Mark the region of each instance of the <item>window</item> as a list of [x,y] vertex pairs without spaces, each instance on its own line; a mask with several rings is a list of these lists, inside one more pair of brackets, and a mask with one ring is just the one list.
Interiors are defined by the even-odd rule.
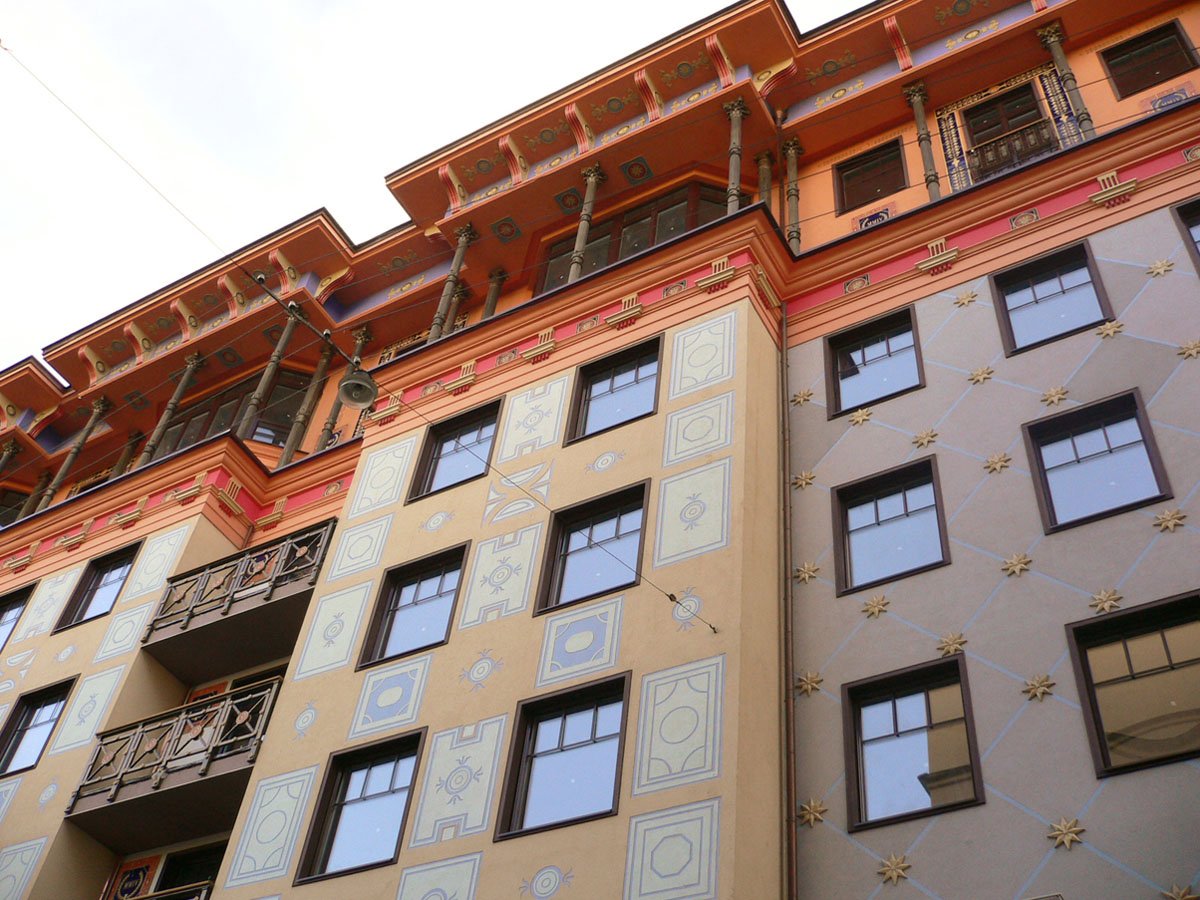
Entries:
[[1103,51],[1101,55],[1118,98],[1124,98],[1175,77],[1196,67],[1196,61],[1178,24],[1172,22]]
[[550,570],[540,607],[542,611],[550,608],[591,598],[637,583],[639,579],[646,484],[641,484],[555,514],[550,545],[555,551],[547,556]]
[[589,436],[654,413],[656,407],[660,349],[659,339],[646,343],[582,367],[576,380],[576,393],[571,432],[576,439]]
[[485,474],[488,468],[498,419],[499,401],[431,427],[426,439],[411,500],[476,478]]
[[20,512],[29,496],[27,493],[5,488],[0,490],[0,528],[9,525],[18,520]]
[[[156,892],[198,884],[215,882],[226,850],[225,842],[216,845],[169,854],[166,858],[155,888]],[[177,900],[201,900],[199,894],[181,894]]]
[[1099,776],[1200,756],[1200,595],[1192,593],[1066,625],[1077,681],[1083,688],[1083,711]]
[[394,863],[397,858],[424,731],[336,756],[331,760],[297,878],[298,882],[321,876],[333,875]]
[[55,630],[60,630],[102,616],[110,612],[122,588],[131,568],[137,549],[136,545],[90,562],[77,584]]
[[0,777],[36,766],[42,753],[49,742],[56,723],[62,712],[72,684],[68,682],[20,697],[0,737]]
[[382,594],[364,648],[362,665],[392,658],[443,643],[448,639],[449,628],[457,596],[466,549],[466,545],[390,571],[385,579]]
[[[693,184],[661,197],[652,202],[592,224],[584,251],[582,274],[586,275],[723,217],[726,212],[725,190],[697,184]],[[567,283],[575,239],[574,234],[551,245],[546,263],[541,290],[546,291]]]
[[853,830],[981,803],[985,799],[970,706],[964,655],[959,655],[849,684],[842,688],[847,772],[857,776],[847,778],[849,828]]
[[1200,271],[1200,199],[1177,208],[1173,210],[1177,222],[1179,226],[1195,267]]
[[1086,245],[1079,245],[1052,254],[994,277],[994,287],[999,296],[995,306],[1007,355],[1086,329],[1113,316]]
[[835,527],[835,552],[839,594],[862,588],[945,564],[950,561],[945,525],[940,505],[935,458],[931,456],[834,489],[833,511]]
[[1035,483],[1046,532],[1083,523],[1171,496],[1170,489],[1137,390],[1024,425],[1028,452],[1038,471]]
[[1032,83],[1027,83],[965,110],[963,114],[963,122],[973,146],[977,146],[1037,122],[1042,117]]
[[25,608],[28,598],[32,592],[32,586],[0,597],[0,650],[3,649],[14,630]]
[[830,415],[836,415],[923,385],[923,369],[916,337],[915,321],[910,307],[829,337],[827,344],[826,360]]
[[504,837],[550,826],[573,823],[616,813],[623,744],[625,710],[627,706],[628,675],[522,703],[517,709],[517,724],[497,837]]
[[901,143],[897,140],[857,156],[834,167],[838,214],[874,202],[907,186],[903,163]]

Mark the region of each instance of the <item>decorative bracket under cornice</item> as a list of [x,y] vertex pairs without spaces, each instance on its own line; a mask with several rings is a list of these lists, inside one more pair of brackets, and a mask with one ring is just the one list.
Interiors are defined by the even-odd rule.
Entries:
[[915,266],[919,271],[934,275],[950,270],[953,263],[959,255],[960,251],[957,247],[946,249],[946,238],[940,238],[927,245],[929,255],[927,259],[919,261]]
[[1090,202],[1096,205],[1103,205],[1109,209],[1128,201],[1131,195],[1137,188],[1137,179],[1131,179],[1124,182],[1120,181],[1116,169],[1101,174],[1096,178],[1102,190],[1088,196]]

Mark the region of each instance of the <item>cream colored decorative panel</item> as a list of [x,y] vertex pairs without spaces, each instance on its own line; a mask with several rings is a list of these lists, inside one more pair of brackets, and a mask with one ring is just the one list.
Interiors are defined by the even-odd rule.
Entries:
[[406,483],[416,443],[416,436],[412,436],[374,450],[368,454],[355,485],[353,496],[347,511],[347,518],[352,518],[385,508],[399,501]]
[[397,900],[474,900],[478,884],[482,853],[475,853],[463,856],[405,868],[402,872]]
[[390,666],[371,670],[364,682],[348,736],[350,740],[412,723],[418,716],[431,658],[425,655]]
[[635,774],[632,794],[637,795],[718,777],[720,773],[724,668],[724,657],[720,656],[671,668],[645,676],[642,682]]
[[261,780],[256,787],[251,807],[231,861],[225,887],[229,889],[282,876],[288,873],[305,812],[319,766],[314,765],[305,769],[282,774]]
[[167,578],[173,574],[175,565],[184,546],[190,529],[189,525],[185,524],[172,530],[149,538],[140,550],[119,602],[124,603],[147,594],[161,592]]
[[717,897],[718,876],[719,798],[704,801],[633,817],[630,824],[624,891],[624,900],[706,900]]
[[0,852],[0,900],[21,900],[25,895],[25,891],[48,838],[44,837],[5,847]]
[[559,440],[569,377],[565,375],[556,380],[537,386],[509,398],[506,405],[504,422],[496,455],[496,462],[505,462],[554,444]]
[[537,559],[542,525],[538,523],[516,532],[478,543],[467,587],[458,628],[463,629],[526,610],[528,603]]
[[495,523],[508,518],[537,510],[540,504],[533,498],[539,498],[542,504],[548,504],[550,483],[553,467],[553,462],[539,464],[509,475],[503,475],[497,480],[490,483],[483,518],[483,524]]
[[55,754],[88,744],[103,722],[120,682],[126,666],[122,665],[86,677],[73,689],[70,703],[61,717],[61,723],[49,752]]
[[6,780],[0,784],[0,823],[2,823],[13,798],[21,783],[22,779],[20,776]]
[[374,520],[346,529],[342,534],[337,546],[332,555],[333,559],[325,580],[330,582],[343,577],[374,568],[379,564],[393,520],[394,514],[390,514]]
[[673,345],[669,398],[673,400],[690,393],[728,380],[734,376],[737,321],[737,310],[732,310],[675,334]]
[[18,623],[18,627],[9,642],[10,646],[31,637],[48,632],[54,626],[82,571],[82,565],[74,568],[42,579],[30,600],[28,607]]
[[298,680],[343,666],[348,662],[355,645],[361,620],[374,582],[366,582],[323,597],[319,600],[293,679]]
[[726,546],[729,540],[730,516],[731,458],[726,458],[664,480],[660,483],[654,561],[655,568],[685,560]]
[[98,662],[124,654],[133,650],[137,647],[147,621],[156,604],[148,603],[141,606],[120,612],[113,615],[95,656],[92,662]]
[[601,603],[595,603],[552,616],[547,615],[536,685],[540,687],[610,668],[616,664],[619,651],[622,597],[618,596]]
[[430,741],[429,758],[416,812],[410,846],[417,847],[484,832],[488,829],[507,716],[502,715],[438,733]]
[[732,441],[734,393],[729,392],[693,405],[667,415],[664,439],[663,468],[671,465],[728,447]]

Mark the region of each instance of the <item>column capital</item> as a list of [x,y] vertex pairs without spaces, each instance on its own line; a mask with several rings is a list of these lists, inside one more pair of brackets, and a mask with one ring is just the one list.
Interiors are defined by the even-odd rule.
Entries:
[[591,182],[598,185],[604,183],[607,177],[598,163],[582,170],[582,176],[586,182]]
[[113,408],[113,404],[106,396],[100,396],[92,401],[91,406],[93,413],[98,416],[102,416]]
[[761,165],[765,163],[770,164],[774,162],[774,156],[771,151],[767,150],[761,152],[754,157],[755,164]]
[[454,230],[454,234],[459,244],[462,245],[468,244],[478,239],[479,235],[471,223],[468,223]]
[[20,444],[13,438],[8,438],[0,447],[0,453],[1,453],[11,456],[18,454],[22,449]]
[[373,339],[373,333],[368,325],[364,325],[350,333],[356,343],[365,346]]
[[1061,45],[1064,39],[1064,31],[1061,22],[1055,22],[1041,28],[1037,29],[1036,33],[1043,46],[1049,50],[1053,44]]
[[723,104],[723,109],[731,119],[736,116],[743,119],[748,117],[750,113],[750,109],[743,98],[739,97],[731,101]]
[[185,367],[194,371],[202,367],[205,363],[205,358],[201,353],[197,352],[189,354],[185,358]]
[[452,297],[453,300],[458,301],[468,299],[472,294],[470,287],[465,283],[460,282],[455,288]]
[[804,151],[798,138],[792,137],[785,141],[782,146],[783,153],[789,157],[799,157]]
[[501,267],[499,267],[492,270],[488,273],[489,282],[496,283],[503,283],[509,276],[506,270]]
[[902,90],[905,98],[909,106],[913,106],[917,102],[923,103],[928,100],[928,93],[925,85],[923,81],[916,81],[903,86]]

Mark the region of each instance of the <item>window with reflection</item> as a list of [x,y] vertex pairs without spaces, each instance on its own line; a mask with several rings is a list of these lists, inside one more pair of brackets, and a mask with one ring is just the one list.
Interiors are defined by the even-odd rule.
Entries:
[[499,401],[430,427],[414,484],[414,498],[472,480],[485,474],[489,465],[500,406]]
[[1101,52],[1102,57],[1118,98],[1124,98],[1164,82],[1195,68],[1197,63],[1189,42],[1177,22],[1171,22]]
[[904,168],[901,141],[895,140],[834,166],[834,173],[838,212],[842,213],[873,202],[907,187]]
[[841,533],[838,573],[841,591],[853,590],[926,569],[949,561],[937,491],[933,456],[914,463],[835,489],[835,514]]
[[634,584],[638,581],[645,495],[645,485],[639,485],[558,513],[555,518],[550,546],[555,547],[547,590],[540,605],[544,609],[588,599]]
[[1048,530],[1089,521],[1165,498],[1170,490],[1137,392],[1082,407],[1025,425],[1036,467],[1044,521]]
[[855,762],[846,768],[858,776],[847,781],[851,827],[863,827],[982,802],[983,796],[977,749],[967,701],[965,660],[962,655],[846,685],[844,692],[849,717],[847,735]]
[[4,648],[23,612],[33,588],[30,586],[0,598],[0,651]]
[[967,109],[962,115],[964,124],[973,146],[978,146],[1038,121],[1042,117],[1032,83],[1027,83]]
[[60,629],[106,615],[111,611],[129,573],[138,549],[136,545],[90,562],[76,586],[56,628]]
[[578,374],[573,435],[577,438],[599,433],[653,413],[656,407],[660,349],[660,343],[658,339],[583,367]]
[[829,337],[827,345],[828,383],[831,388],[830,410],[834,413],[845,412],[895,395],[921,385],[923,376],[912,311],[907,309]]
[[1083,330],[1113,317],[1086,245],[1077,245],[996,276],[994,282],[1000,301],[996,306],[1007,353],[1011,354]]
[[382,595],[365,646],[364,663],[394,658],[414,651],[443,643],[447,640],[451,619],[459,588],[465,548],[461,547],[389,572],[386,578]]
[[1106,614],[1103,618],[1068,625],[1079,683],[1085,686],[1084,712],[1092,739],[1098,774],[1103,775],[1200,756],[1200,596],[1193,594]]
[[19,698],[0,737],[0,777],[36,766],[51,737],[55,726],[62,713],[71,685],[69,681]]

